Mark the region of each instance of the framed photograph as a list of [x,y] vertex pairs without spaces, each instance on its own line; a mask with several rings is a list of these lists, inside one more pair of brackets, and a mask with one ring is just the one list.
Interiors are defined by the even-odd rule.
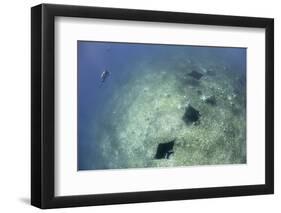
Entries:
[[273,194],[274,187],[274,20],[269,18],[246,17],[108,8],[43,4],[31,8],[31,59],[32,84],[31,197],[32,205],[42,208],[52,208],[190,199],[267,194]]

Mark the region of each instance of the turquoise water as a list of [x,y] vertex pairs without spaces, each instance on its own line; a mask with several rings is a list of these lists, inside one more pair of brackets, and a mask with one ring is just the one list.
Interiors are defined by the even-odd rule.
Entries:
[[[79,41],[78,48],[78,170],[111,169],[190,166],[225,164],[237,164],[246,163],[246,48],[229,48],[189,46],[146,44],[115,43],[105,42]],[[102,84],[101,75],[104,70],[108,70],[110,74]],[[173,146],[166,150],[159,144],[166,144],[173,141]],[[164,153],[157,154],[159,150]]]

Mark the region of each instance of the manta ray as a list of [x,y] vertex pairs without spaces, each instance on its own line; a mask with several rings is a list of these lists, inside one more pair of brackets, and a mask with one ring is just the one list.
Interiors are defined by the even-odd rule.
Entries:
[[200,73],[194,70],[192,70],[192,72],[188,74],[190,76],[197,80],[200,80],[203,75],[203,74]]
[[170,155],[174,153],[173,149],[175,141],[175,139],[171,141],[166,143],[162,143],[158,144],[157,150],[156,152],[155,159],[169,159]]

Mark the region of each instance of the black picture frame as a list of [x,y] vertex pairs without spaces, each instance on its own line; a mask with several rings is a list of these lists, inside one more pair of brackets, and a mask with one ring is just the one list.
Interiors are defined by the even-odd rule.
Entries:
[[[274,193],[274,20],[269,18],[245,17],[201,14],[139,10],[106,8],[98,7],[74,6],[46,4],[42,4],[31,8],[31,113],[31,204],[42,209],[50,208],[71,207],[97,205],[131,203],[206,198],[268,194]],[[266,109],[265,164],[265,184],[259,185],[233,186],[206,188],[169,190],[103,194],[63,196],[57,197],[54,194],[55,185],[54,154],[55,113],[54,56],[54,21],[57,16],[109,19],[154,22],[191,24],[264,28],[266,33],[265,61]]]

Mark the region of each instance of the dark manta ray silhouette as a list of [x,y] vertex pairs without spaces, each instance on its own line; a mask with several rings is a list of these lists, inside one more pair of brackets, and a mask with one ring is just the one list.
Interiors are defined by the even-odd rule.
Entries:
[[175,139],[171,141],[166,143],[162,143],[158,144],[157,150],[156,152],[155,159],[169,159],[170,155],[174,153],[173,148],[174,144],[176,139]]
[[197,80],[200,80],[203,75],[203,74],[200,73],[194,70],[192,70],[192,72],[188,74],[190,76]]
[[183,120],[186,124],[190,124],[198,121],[201,115],[200,112],[193,107],[189,104],[187,108],[186,107],[185,112],[182,118]]

